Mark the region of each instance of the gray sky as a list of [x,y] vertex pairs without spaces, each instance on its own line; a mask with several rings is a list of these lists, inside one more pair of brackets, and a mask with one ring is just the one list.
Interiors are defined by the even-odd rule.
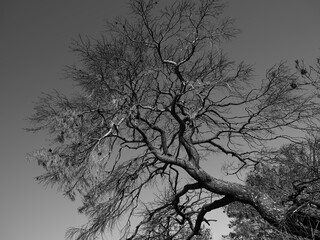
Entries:
[[[9,240],[62,240],[67,228],[85,223],[85,218],[77,214],[76,205],[65,198],[49,187],[47,189],[36,183],[32,178],[41,173],[41,169],[33,163],[29,163],[25,161],[26,154],[36,148],[47,144],[46,137],[24,132],[21,128],[29,126],[25,118],[32,113],[33,103],[41,93],[56,89],[66,92],[70,92],[72,88],[72,82],[63,79],[63,67],[76,61],[75,57],[68,48],[71,39],[76,38],[78,34],[99,35],[104,29],[104,20],[127,11],[124,0],[74,0],[60,1],[38,0],[2,0],[0,4],[0,101],[1,106],[0,125],[1,130],[0,141],[1,159],[0,172],[0,239]],[[235,39],[226,45],[230,58],[239,61],[243,60],[255,66],[257,70],[256,74],[262,76],[266,68],[270,67],[282,60],[288,60],[288,64],[293,67],[293,59],[305,59],[307,63],[313,63],[316,57],[320,57],[320,0],[303,0],[230,0],[226,14],[237,19],[236,24],[243,32]],[[221,217],[221,213],[217,213],[215,217],[219,221],[213,225],[214,240],[219,239],[220,234],[227,232],[227,220]]]

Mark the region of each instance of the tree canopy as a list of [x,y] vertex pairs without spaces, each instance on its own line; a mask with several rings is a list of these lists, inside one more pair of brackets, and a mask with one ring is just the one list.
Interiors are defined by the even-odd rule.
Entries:
[[[299,143],[307,136],[318,131],[319,113],[318,81],[320,65],[307,69],[300,60],[296,62],[296,70],[292,71],[283,62],[267,70],[264,80],[255,78],[251,67],[243,62],[237,63],[230,61],[221,49],[220,42],[231,38],[237,34],[231,19],[222,17],[224,5],[221,1],[209,0],[194,1],[190,0],[173,1],[170,6],[162,6],[161,1],[129,0],[131,14],[128,18],[119,18],[107,24],[106,34],[99,39],[82,37],[72,42],[71,49],[79,56],[80,62],[68,68],[68,76],[81,88],[75,96],[67,97],[60,93],[46,94],[40,98],[30,119],[33,125],[31,131],[45,130],[53,138],[49,149],[39,149],[31,155],[46,172],[36,179],[46,184],[52,184],[72,199],[78,198],[83,202],[78,211],[88,216],[88,223],[81,228],[71,229],[67,234],[80,240],[93,239],[100,233],[110,231],[121,224],[123,239],[180,239],[182,232],[186,233],[185,239],[194,239],[198,235],[205,234],[205,228],[211,221],[205,216],[210,211],[237,202],[253,207],[265,221],[281,231],[311,239],[320,239],[319,227],[296,220],[304,210],[297,205],[283,205],[279,199],[264,188],[221,180],[202,167],[204,162],[216,163],[217,159],[232,157],[235,164],[227,169],[230,175],[273,163],[280,142]],[[315,217],[317,224],[320,217]]]
[[[309,225],[307,231],[311,229],[316,229],[319,222],[319,206],[320,177],[319,173],[320,155],[320,147],[318,138],[314,138],[298,143],[286,145],[279,149],[278,153],[275,157],[273,162],[271,162],[267,165],[261,165],[254,171],[250,172],[247,177],[246,184],[250,186],[262,189],[279,202],[293,211],[299,212],[300,216],[295,218],[295,221],[299,222],[303,225]],[[298,236],[293,236],[275,228],[262,219],[253,207],[238,202],[228,205],[226,209],[228,216],[233,218],[230,225],[234,230],[227,236],[224,237],[227,239],[266,239],[293,240],[306,239]],[[301,227],[300,231],[304,230]]]

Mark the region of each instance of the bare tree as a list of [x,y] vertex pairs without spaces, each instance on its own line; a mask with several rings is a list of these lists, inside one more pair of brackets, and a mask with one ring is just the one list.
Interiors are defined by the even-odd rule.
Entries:
[[[68,74],[82,90],[76,97],[68,98],[58,93],[42,96],[30,120],[34,123],[33,131],[46,130],[53,136],[52,149],[40,149],[31,155],[47,171],[36,179],[43,183],[55,185],[73,200],[77,195],[83,202],[80,212],[88,215],[88,223],[82,228],[70,230],[68,235],[87,240],[114,227],[125,219],[122,232],[125,239],[138,239],[155,234],[166,234],[166,239],[178,239],[179,232],[190,229],[186,240],[200,234],[203,224],[211,222],[205,215],[212,210],[223,207],[235,201],[251,205],[269,223],[283,231],[309,238],[320,239],[319,227],[307,230],[308,226],[295,222],[295,212],[282,205],[260,189],[222,180],[208,173],[202,166],[203,161],[215,162],[218,154],[222,156],[230,156],[239,163],[235,168],[227,170],[232,174],[267,161],[272,153],[271,148],[279,145],[280,141],[296,142],[306,132],[316,131],[319,115],[317,82],[311,77],[311,70],[294,74],[282,63],[268,70],[264,80],[254,79],[251,67],[243,63],[237,64],[227,59],[219,47],[220,41],[234,36],[238,32],[232,26],[232,19],[220,19],[224,5],[219,1],[210,0],[192,1],[187,0],[175,1],[168,7],[162,7],[162,2],[134,0],[130,1],[131,15],[129,19],[120,18],[108,23],[107,35],[98,40],[80,38],[72,43],[72,50],[79,55],[81,62],[69,68]],[[148,199],[146,193],[153,190],[154,199]],[[297,68],[304,68],[298,61]]]

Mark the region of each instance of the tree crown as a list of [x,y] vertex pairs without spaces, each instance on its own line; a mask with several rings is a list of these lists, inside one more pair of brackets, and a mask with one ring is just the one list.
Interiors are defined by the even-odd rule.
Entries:
[[[271,149],[279,139],[290,141],[299,141],[295,134],[288,133],[288,129],[297,133],[317,130],[318,117],[316,84],[307,72],[300,78],[282,63],[270,69],[262,81],[253,80],[251,67],[243,63],[237,64],[227,59],[219,47],[219,41],[233,37],[237,32],[230,19],[219,19],[224,5],[219,1],[206,0],[196,1],[182,0],[160,10],[162,4],[152,0],[129,1],[133,16],[129,19],[120,18],[108,23],[107,35],[98,40],[81,37],[72,43],[71,49],[80,56],[80,64],[69,67],[68,73],[81,89],[77,96],[69,99],[61,94],[45,95],[40,99],[30,120],[35,124],[33,131],[46,130],[53,136],[51,149],[40,149],[32,155],[47,172],[37,179],[44,183],[56,185],[73,200],[77,194],[84,203],[78,210],[88,216],[90,222],[82,228],[70,231],[70,236],[76,235],[78,240],[93,238],[97,233],[113,228],[121,217],[127,216],[123,234],[128,239],[149,239],[166,235],[166,239],[178,239],[182,230],[189,227],[187,240],[201,233],[202,223],[210,221],[204,217],[206,213],[235,201],[239,201],[254,206],[262,217],[276,226],[285,211],[277,206],[271,212],[270,207],[276,204],[271,197],[254,188],[220,180],[206,172],[200,165],[206,159],[213,162],[216,154],[230,155],[239,162],[233,174],[249,166],[255,166],[267,159]],[[153,202],[143,202],[143,195],[147,188],[156,187],[162,190]],[[141,219],[140,223],[132,228],[134,218]],[[216,201],[218,195],[223,196]]]

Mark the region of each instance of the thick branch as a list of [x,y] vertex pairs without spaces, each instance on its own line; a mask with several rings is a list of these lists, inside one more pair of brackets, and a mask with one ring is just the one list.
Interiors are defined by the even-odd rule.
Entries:
[[234,200],[232,197],[226,196],[222,198],[211,203],[203,205],[197,217],[195,226],[192,232],[188,237],[187,240],[191,240],[193,236],[197,235],[199,233],[201,226],[202,223],[204,219],[205,214],[215,209],[217,209],[225,206],[233,202]]

